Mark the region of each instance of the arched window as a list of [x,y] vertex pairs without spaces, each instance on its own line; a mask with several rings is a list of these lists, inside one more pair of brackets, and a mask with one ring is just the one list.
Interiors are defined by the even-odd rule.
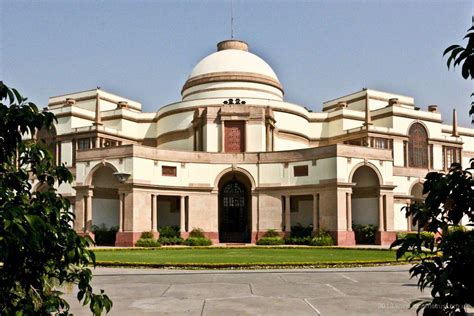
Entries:
[[428,167],[428,136],[426,130],[421,123],[415,123],[410,127],[409,132],[408,153],[409,163],[409,167],[426,168]]

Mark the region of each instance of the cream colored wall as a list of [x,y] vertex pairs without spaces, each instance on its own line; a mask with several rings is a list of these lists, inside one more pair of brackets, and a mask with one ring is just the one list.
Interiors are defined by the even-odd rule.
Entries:
[[405,211],[402,211],[402,208],[407,205],[406,204],[400,203],[394,203],[394,230],[397,231],[404,231],[408,230],[407,224],[407,220],[405,216]]
[[403,167],[405,162],[404,151],[404,145],[403,140],[395,139],[393,142],[393,152],[394,160],[393,165],[395,166],[399,166]]
[[200,228],[207,232],[218,232],[218,194],[190,194],[189,197],[189,232],[194,228]]
[[194,149],[194,141],[192,136],[190,136],[189,138],[172,141],[164,143],[158,145],[158,148],[163,149],[172,150],[189,151],[193,151]]
[[187,111],[165,116],[159,119],[157,123],[157,137],[165,133],[173,131],[181,130],[185,129],[189,127],[193,119],[194,111]]
[[278,231],[282,230],[283,219],[282,208],[282,204],[281,195],[277,193],[269,194],[271,193],[262,193],[259,197],[259,217],[260,221],[259,232],[265,232],[270,229],[274,229]]
[[72,141],[62,141],[61,144],[61,163],[64,163],[66,166],[71,167],[73,162],[72,160],[73,154],[73,148]]
[[208,121],[204,126],[203,130],[204,146],[204,150],[208,152],[219,152],[221,149],[221,143],[222,125],[220,124],[212,123]]
[[443,169],[443,156],[442,145],[437,144],[433,144],[433,158],[432,156],[433,162],[433,168],[437,170],[439,170]]
[[277,151],[292,150],[308,148],[309,147],[308,142],[308,141],[302,138],[300,139],[290,139],[284,136],[279,135],[275,133],[274,142],[274,150]]
[[[283,96],[280,90],[271,86],[262,84],[247,82],[220,82],[204,84],[199,85],[189,88],[184,91],[185,98],[182,99],[185,101],[196,99],[210,99],[219,98],[223,100],[226,98],[235,98],[236,95],[242,100],[247,100],[247,98],[253,98],[270,99],[281,100]],[[189,95],[189,93],[195,92],[197,91],[201,91],[197,93]],[[209,89],[208,92],[204,90]]]
[[246,123],[246,152],[257,152],[266,151],[266,133],[264,124],[260,124]]

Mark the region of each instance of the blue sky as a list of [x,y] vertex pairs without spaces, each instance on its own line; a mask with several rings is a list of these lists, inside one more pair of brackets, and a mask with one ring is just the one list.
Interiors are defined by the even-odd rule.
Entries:
[[[460,43],[471,23],[474,1],[246,1],[234,0],[234,38],[248,41],[251,51],[263,58],[273,67],[284,87],[286,100],[320,111],[323,102],[361,89],[365,87],[414,97],[417,105],[424,109],[430,104],[439,104],[445,122],[451,122],[451,110],[457,107],[460,124],[472,127],[468,114],[472,82],[463,80],[459,71],[448,71],[441,53],[451,44]],[[154,111],[166,104],[180,100],[181,87],[195,64],[202,58],[215,51],[216,42],[230,38],[230,1],[18,1],[0,0],[0,77],[6,84],[17,88],[40,106],[46,106],[48,97],[102,86],[106,90],[141,102],[145,111]]]

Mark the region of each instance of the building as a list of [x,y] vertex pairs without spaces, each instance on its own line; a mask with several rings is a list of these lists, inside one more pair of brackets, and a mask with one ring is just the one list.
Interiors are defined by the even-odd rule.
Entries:
[[293,225],[312,226],[314,230],[325,229],[331,233],[339,246],[355,244],[353,224],[373,224],[378,226],[377,244],[387,244],[394,240],[396,232],[412,229],[401,208],[414,199],[422,199],[422,181],[427,172],[433,170],[446,170],[453,161],[467,165],[474,156],[474,130],[457,126],[455,111],[452,125],[444,124],[436,106],[430,105],[427,110],[419,109],[411,97],[366,89],[325,102],[321,113],[314,113],[301,106],[284,101],[284,90],[272,68],[264,60],[249,52],[245,42],[234,40],[219,42],[217,51],[204,58],[195,66],[181,90],[182,100],[162,107],[157,112],[143,113],[140,103],[97,89],[51,97],[47,109],[59,118],[55,131],[43,136],[54,150],[56,159],[70,168],[76,178],[73,186],[63,185],[58,190],[72,201],[76,218],[74,226],[79,233],[90,234],[92,225],[118,226],[116,245],[132,247],[143,231],[152,231],[157,235],[157,227],[169,225],[178,225],[184,238],[193,228],[201,228],[213,242],[254,242],[270,228],[288,235]]

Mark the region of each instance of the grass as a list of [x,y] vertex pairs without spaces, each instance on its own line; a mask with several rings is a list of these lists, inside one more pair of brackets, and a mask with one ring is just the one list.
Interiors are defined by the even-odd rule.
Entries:
[[368,264],[388,262],[395,262],[395,252],[387,250],[355,249],[326,248],[249,248],[185,248],[117,250],[105,250],[95,251],[97,261],[99,265],[137,265],[163,267],[169,266],[224,267],[269,266],[305,266],[357,264],[364,263]]

